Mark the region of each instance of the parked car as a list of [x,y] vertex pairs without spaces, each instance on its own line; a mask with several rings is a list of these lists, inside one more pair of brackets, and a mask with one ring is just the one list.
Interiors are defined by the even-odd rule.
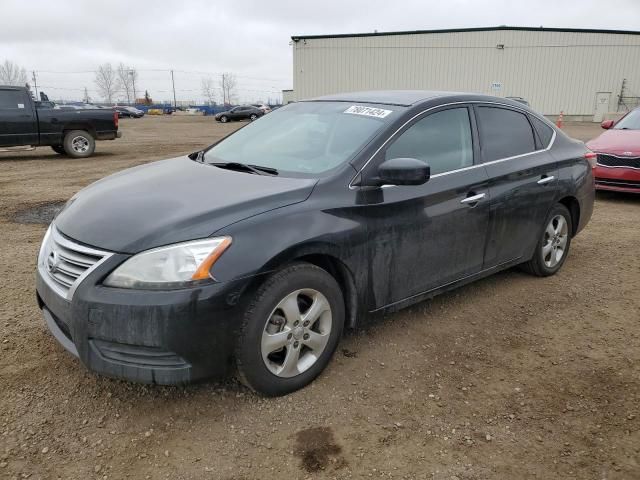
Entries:
[[344,329],[357,327],[370,313],[396,310],[518,264],[540,278],[557,273],[566,260],[572,240],[591,218],[594,199],[592,154],[583,143],[569,138],[545,118],[516,102],[484,95],[414,91],[382,91],[336,95],[290,104],[239,130],[203,151],[138,167],[105,178],[74,195],[48,229],[40,251],[37,270],[37,299],[52,335],[91,370],[112,376],[148,383],[177,384],[227,373],[234,364],[243,383],[266,395],[282,395],[307,385],[328,365]]
[[118,114],[120,118],[124,117],[135,118],[141,118],[145,115],[145,111],[129,106],[116,106],[112,107]]
[[628,113],[622,118],[616,122],[612,120],[603,121],[601,125],[606,131],[596,138],[588,142],[587,146],[597,153],[597,165],[594,171],[596,189],[636,193],[640,193],[640,108],[636,108]]
[[263,110],[251,105],[244,106],[240,106],[234,107],[227,111],[221,112],[215,115],[215,120],[224,123],[234,120],[249,120],[253,121],[265,114]]
[[529,106],[529,102],[525,99],[521,97],[517,96],[510,96],[505,98],[515,101],[524,105]]
[[24,87],[0,86],[0,147],[29,146],[49,146],[57,153],[76,158],[84,158],[93,154],[96,140],[112,140],[121,136],[118,130],[118,118],[115,112],[96,109],[70,108],[59,108],[50,102],[34,102],[29,91]]
[[269,113],[273,110],[268,105],[264,104],[254,104],[251,106],[253,106],[260,109],[266,114],[267,113]]

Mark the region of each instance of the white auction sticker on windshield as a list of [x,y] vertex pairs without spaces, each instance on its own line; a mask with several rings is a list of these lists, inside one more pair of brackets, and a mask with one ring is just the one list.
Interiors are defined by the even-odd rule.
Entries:
[[343,112],[344,113],[374,117],[379,118],[384,118],[393,112],[392,111],[378,108],[370,107],[365,106],[353,105]]

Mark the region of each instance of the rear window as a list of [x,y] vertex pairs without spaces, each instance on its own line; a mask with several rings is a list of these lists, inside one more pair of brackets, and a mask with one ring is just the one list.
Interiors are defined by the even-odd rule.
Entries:
[[25,98],[23,92],[18,90],[0,90],[0,109],[25,109]]
[[533,131],[530,123],[524,114],[504,108],[488,107],[479,107],[477,111],[480,128],[480,138],[484,162],[492,161],[529,153],[536,150]]
[[532,123],[541,141],[543,148],[547,148],[549,145],[553,136],[553,129],[548,125],[541,120],[533,116],[530,116],[531,123]]

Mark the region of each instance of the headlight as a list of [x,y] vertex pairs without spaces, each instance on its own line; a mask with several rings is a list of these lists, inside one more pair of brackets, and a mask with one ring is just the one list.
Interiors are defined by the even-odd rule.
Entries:
[[110,274],[103,283],[109,287],[150,289],[160,289],[184,287],[199,281],[212,279],[210,270],[214,263],[231,244],[231,237],[216,237],[208,239],[177,244],[150,250],[137,254],[126,261]]

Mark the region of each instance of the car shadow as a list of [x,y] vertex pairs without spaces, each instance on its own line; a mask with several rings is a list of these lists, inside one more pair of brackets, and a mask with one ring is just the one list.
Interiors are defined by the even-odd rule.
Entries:
[[[346,329],[334,355],[334,359],[339,356],[348,359],[357,358],[360,352],[354,349],[354,340],[359,336],[367,336],[373,341],[388,336],[394,328],[402,328],[401,324],[404,319],[420,316],[426,320],[430,318],[437,322],[438,312],[442,305],[452,302],[456,298],[467,298],[469,302],[473,302],[473,297],[489,290],[500,289],[501,284],[514,282],[530,276],[515,267],[504,271],[501,271],[482,279],[417,303],[409,307],[389,313],[376,313],[369,316],[354,329]],[[94,379],[98,391],[122,394],[126,391],[137,391],[137,401],[152,401],[160,397],[166,405],[183,404],[186,397],[193,399],[214,395],[220,400],[231,400],[229,407],[241,407],[234,399],[246,396],[259,398],[260,394],[254,393],[234,377],[234,370],[232,366],[227,377],[218,379],[203,379],[187,385],[172,386],[158,385],[143,385],[119,379],[113,379],[88,372],[83,372]],[[70,368],[85,369],[76,364],[77,359],[69,359]],[[140,407],[132,402],[128,405],[134,409]]]
[[617,202],[624,203],[640,203],[640,189],[638,193],[622,192],[609,191],[598,190],[596,193],[596,200],[599,201]]
[[34,152],[0,152],[0,162],[7,161],[23,161],[46,160],[66,160],[71,161],[86,160],[90,160],[97,157],[107,157],[115,155],[113,152],[96,152],[89,157],[78,159],[72,158],[52,152],[51,154],[41,154],[36,151]]

